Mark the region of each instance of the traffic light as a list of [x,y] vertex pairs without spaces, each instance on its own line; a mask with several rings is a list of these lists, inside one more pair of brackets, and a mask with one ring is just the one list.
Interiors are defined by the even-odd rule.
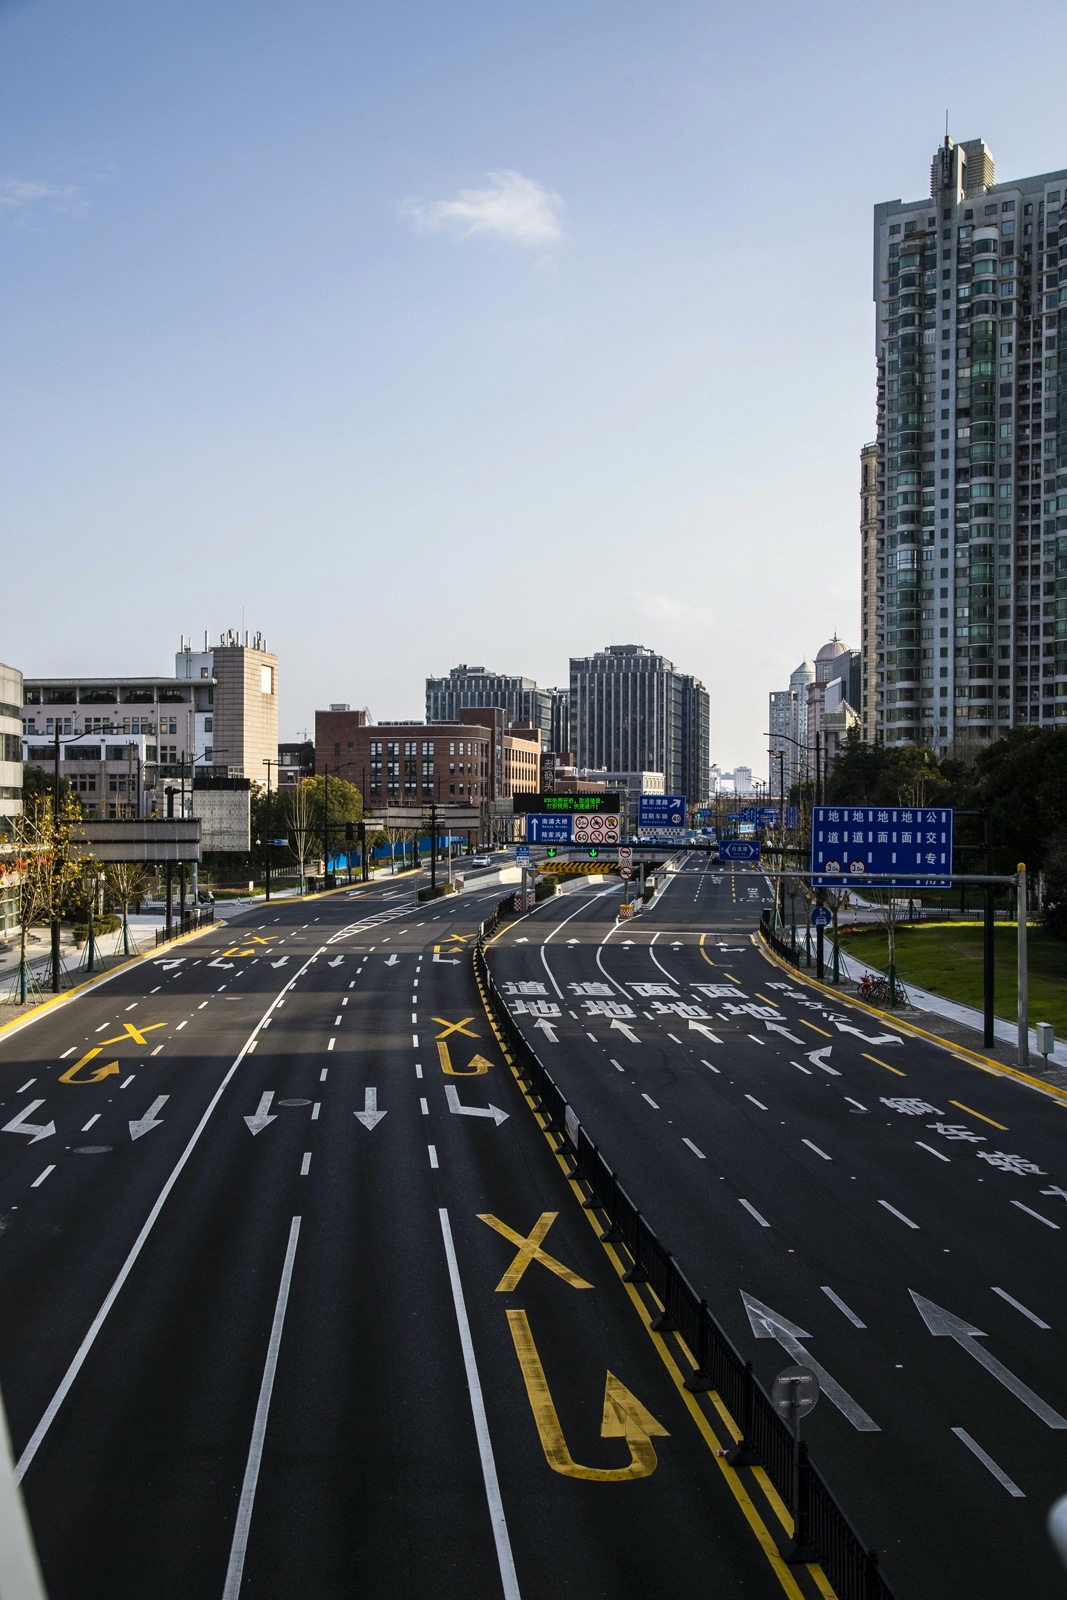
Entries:
[[354,829],[354,824],[346,821],[344,835],[346,842],[352,842],[355,836]]
[[591,859],[594,859],[598,857],[599,853],[598,847],[592,845],[588,850],[588,854]]
[[546,853],[548,858],[554,858],[557,854],[557,850],[555,846],[549,846]]

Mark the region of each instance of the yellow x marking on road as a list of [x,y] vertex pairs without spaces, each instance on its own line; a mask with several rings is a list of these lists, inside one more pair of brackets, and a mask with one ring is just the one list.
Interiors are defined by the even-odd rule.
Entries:
[[471,934],[462,934],[454,933],[449,936],[449,941],[465,942],[474,936]]
[[473,1015],[454,1023],[449,1022],[445,1019],[438,1017],[431,1019],[436,1023],[440,1024],[444,1031],[435,1037],[439,1039],[447,1038],[451,1033],[459,1033],[472,1038],[478,1038],[477,1033],[465,1026],[474,1020]]
[[515,1289],[531,1262],[536,1260],[576,1289],[592,1289],[593,1285],[584,1280],[542,1249],[541,1244],[558,1215],[556,1211],[541,1214],[528,1236],[523,1236],[491,1214],[477,1214],[481,1220],[517,1247],[518,1252],[511,1265],[496,1287],[496,1292],[510,1292]]
[[144,1036],[147,1032],[154,1031],[167,1025],[164,1023],[148,1025],[141,1028],[129,1022],[124,1022],[125,1032],[101,1042],[98,1051],[110,1044],[124,1042],[130,1039],[140,1045],[144,1045],[148,1042]]

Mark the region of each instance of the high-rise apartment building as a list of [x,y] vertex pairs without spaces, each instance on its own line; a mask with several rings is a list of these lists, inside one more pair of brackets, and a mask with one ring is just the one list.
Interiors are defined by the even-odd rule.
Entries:
[[861,608],[861,683],[859,699],[854,708],[860,715],[862,739],[867,743],[874,742],[877,699],[876,668],[877,609],[879,592],[878,577],[878,446],[875,441],[862,446],[860,461]]
[[614,645],[590,657],[570,659],[570,722],[572,746],[579,769],[663,772],[666,793],[685,794],[691,806],[703,804],[707,798],[710,757],[710,702],[706,689],[697,679],[677,672],[671,661],[639,645]]
[[797,782],[808,777],[807,738],[807,686],[815,681],[815,669],[806,659],[791,673],[787,689],[769,693],[769,776],[770,792],[777,793],[782,782],[787,794]]
[[996,183],[992,155],[981,139],[958,144],[947,138],[932,162],[930,199],[879,203],[874,213],[874,296],[877,308],[878,416],[878,503],[874,561],[865,549],[865,580],[874,584],[874,627],[863,609],[864,683],[875,685],[874,735],[887,742],[918,741],[944,750],[960,739],[986,740],[1017,724],[1062,725],[1067,713],[1067,613],[1067,543],[1067,214],[1067,169],[1009,182]]

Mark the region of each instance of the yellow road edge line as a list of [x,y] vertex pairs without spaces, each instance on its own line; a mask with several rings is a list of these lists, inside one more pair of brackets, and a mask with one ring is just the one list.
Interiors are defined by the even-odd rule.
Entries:
[[800,981],[834,999],[837,1004],[842,1004],[862,1011],[890,1025],[897,1031],[905,1032],[933,1043],[965,1063],[996,1074],[1013,1078],[1067,1106],[1067,1090],[1037,1079],[1016,1067],[993,1061],[966,1047],[962,1047],[897,1016],[880,1010],[856,998],[843,996],[831,987],[805,975],[778,956],[769,946],[760,931],[753,939],[765,958]]
[[966,1113],[979,1119],[996,1128],[1000,1131],[1011,1131],[1008,1127],[956,1100],[950,1100],[950,1104],[955,1106]]
[[896,1075],[903,1076],[908,1076],[902,1069],[898,1069],[866,1052],[861,1052],[862,1057],[888,1070]]
[[[629,1297],[653,1345],[765,1555],[789,1600],[806,1600],[803,1593],[736,1469],[725,1460],[722,1444],[694,1394],[685,1388],[684,1376],[662,1336],[651,1328],[651,1319],[635,1285],[624,1281],[625,1266],[612,1245],[599,1239],[600,1226],[589,1209],[582,1210]],[[792,1536],[793,1521],[762,1467],[752,1469],[787,1534]],[[542,1113],[534,1110],[530,1096],[519,1087],[579,1204],[585,1199],[577,1180],[567,1175],[567,1164],[541,1123]],[[518,1075],[489,1006],[480,975],[474,974],[487,1020],[516,1079]],[[837,1595],[818,1562],[806,1567],[824,1600],[839,1600]],[[710,1397],[736,1441],[742,1434],[718,1394],[712,1391]]]

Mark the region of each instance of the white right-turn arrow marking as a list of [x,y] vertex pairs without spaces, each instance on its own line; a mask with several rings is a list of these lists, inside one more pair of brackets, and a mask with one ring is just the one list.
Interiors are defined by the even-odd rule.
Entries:
[[466,1106],[461,1104],[458,1091],[453,1085],[445,1085],[445,1092],[450,1112],[454,1114],[492,1119],[497,1126],[508,1118],[508,1114],[490,1103],[487,1108]]

